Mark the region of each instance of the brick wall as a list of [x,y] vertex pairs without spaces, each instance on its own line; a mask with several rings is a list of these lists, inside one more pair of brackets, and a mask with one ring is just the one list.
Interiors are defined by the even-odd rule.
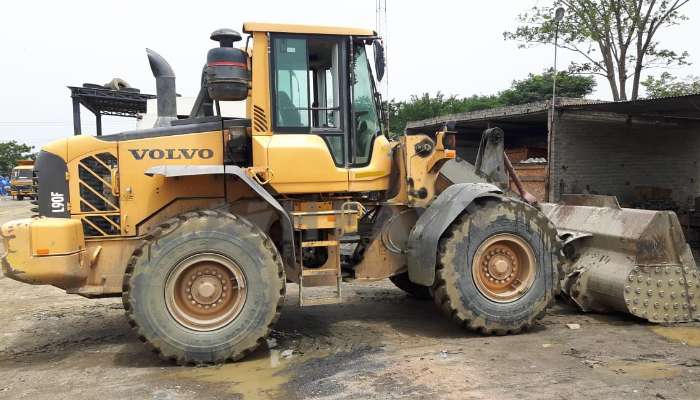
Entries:
[[623,202],[632,200],[635,186],[653,186],[672,190],[671,197],[682,208],[693,207],[695,197],[700,196],[700,123],[684,121],[662,122],[649,119],[627,121],[625,117],[566,111],[556,115],[555,128],[550,150],[550,201],[558,201],[560,194],[573,193],[586,193],[615,195]]

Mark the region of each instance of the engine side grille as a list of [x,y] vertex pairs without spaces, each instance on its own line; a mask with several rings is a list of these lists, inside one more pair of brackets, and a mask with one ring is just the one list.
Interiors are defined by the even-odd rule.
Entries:
[[82,158],[78,165],[78,170],[80,201],[80,212],[91,213],[81,217],[85,237],[118,236],[121,232],[119,208],[120,208],[119,198],[112,193],[112,177],[111,170],[117,167],[117,159],[112,153],[100,153]]
[[256,132],[264,132],[268,131],[268,128],[266,120],[266,115],[264,111],[260,106],[254,105],[253,108],[253,127]]
[[82,159],[78,167],[80,198],[80,212],[87,212],[114,211],[119,210],[119,198],[112,194],[112,186],[110,169],[116,166],[116,158],[108,153],[101,153],[95,156],[89,156]]
[[121,231],[120,228],[120,214],[109,214],[107,215],[91,215],[82,217],[81,220],[83,225],[84,235],[88,237],[115,236],[119,235]]

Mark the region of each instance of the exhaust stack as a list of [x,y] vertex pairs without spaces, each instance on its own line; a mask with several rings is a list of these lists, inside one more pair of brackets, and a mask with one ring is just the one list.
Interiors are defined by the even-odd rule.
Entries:
[[154,127],[159,127],[170,126],[172,121],[177,119],[175,75],[170,65],[161,55],[150,49],[146,49],[149,62],[153,75],[156,80],[157,110],[157,120]]

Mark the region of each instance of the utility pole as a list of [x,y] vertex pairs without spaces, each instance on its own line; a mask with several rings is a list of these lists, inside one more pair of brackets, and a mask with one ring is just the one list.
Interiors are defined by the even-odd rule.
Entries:
[[550,125],[549,129],[552,130],[554,122],[554,118],[556,98],[557,69],[558,43],[559,27],[565,13],[565,10],[562,6],[556,9],[554,20],[555,24],[554,56],[553,77],[552,97],[551,104],[550,121]]
[[[382,97],[384,101],[389,102],[389,76],[388,69],[389,71],[388,40],[388,28],[387,5],[387,0],[376,0],[375,29],[378,36],[381,37],[384,49],[385,69],[383,82],[380,82],[380,93],[383,91]],[[389,131],[389,119],[387,116],[386,121],[386,130]],[[381,103],[379,106],[384,107]],[[385,113],[389,112],[388,108]]]

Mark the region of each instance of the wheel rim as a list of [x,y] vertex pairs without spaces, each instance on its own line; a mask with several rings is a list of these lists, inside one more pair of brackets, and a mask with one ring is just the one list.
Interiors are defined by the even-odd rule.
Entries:
[[239,315],[247,296],[247,287],[244,273],[238,265],[228,258],[217,254],[207,253],[193,256],[181,261],[170,274],[166,282],[165,293],[166,305],[172,317],[183,326],[190,329],[200,331],[212,331],[227,325]]
[[480,245],[475,254],[472,265],[472,275],[478,289],[489,300],[502,303],[515,301],[525,295],[534,282],[536,273],[536,263],[534,253],[530,245],[521,237],[511,234],[497,234],[487,239]]

